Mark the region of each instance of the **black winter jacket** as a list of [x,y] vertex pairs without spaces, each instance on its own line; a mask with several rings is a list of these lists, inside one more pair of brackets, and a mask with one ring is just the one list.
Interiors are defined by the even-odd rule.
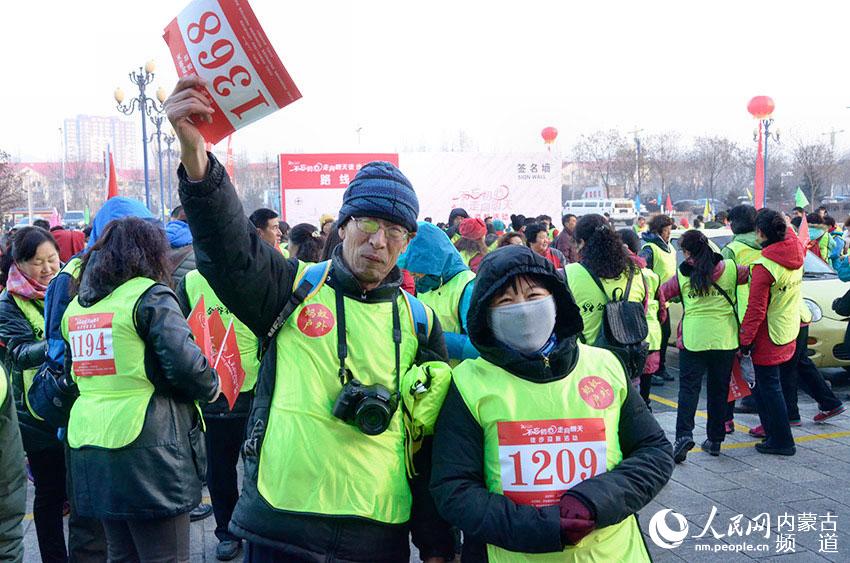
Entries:
[[[483,358],[523,379],[543,384],[569,376],[578,359],[576,336],[583,329],[580,313],[564,284],[547,261],[524,247],[507,246],[488,254],[482,262],[476,280],[468,321],[470,339]],[[484,433],[453,383],[438,419],[434,444],[431,490],[441,514],[464,532],[463,562],[487,561],[486,544],[494,544],[509,550],[525,553],[551,552],[561,550],[559,506],[540,508],[516,504],[505,496],[488,492],[484,476]],[[673,469],[672,448],[664,433],[637,392],[631,386],[622,408],[618,432],[623,461],[614,469],[579,483],[566,494],[577,496],[594,514],[598,528],[615,524],[641,509],[657,494],[670,478]],[[500,345],[488,325],[487,310],[490,299],[517,274],[530,274],[541,278],[554,297],[557,305],[555,332],[558,342],[548,357],[549,368],[541,356],[526,356]]]
[[[3,347],[3,361],[12,383],[10,391],[13,395],[24,447],[27,452],[32,453],[53,447],[61,448],[62,444],[58,439],[54,428],[32,416],[26,406],[23,390],[23,371],[39,367],[44,363],[47,350],[47,341],[37,339],[32,327],[10,293],[4,290],[0,296],[0,343]],[[33,301],[37,309],[43,312],[43,302]]]
[[[253,448],[246,452],[243,489],[229,529],[242,538],[274,548],[285,558],[313,561],[408,561],[410,532],[422,559],[433,556],[453,557],[453,539],[448,525],[439,517],[428,489],[430,461],[430,443],[426,441],[416,461],[416,467],[424,469],[410,483],[413,499],[412,516],[406,525],[389,525],[362,518],[318,515],[276,510],[263,499],[257,490],[258,455]],[[261,240],[246,217],[238,196],[223,166],[209,153],[210,164],[205,178],[197,182],[190,182],[182,165],[178,170],[181,200],[192,232],[198,268],[226,307],[259,337],[264,338],[278,315],[290,298],[298,263],[296,259],[285,259],[282,254]],[[348,297],[368,302],[395,300],[400,289],[401,272],[395,267],[379,288],[364,293],[337,251],[328,284]],[[276,372],[276,354],[266,354],[261,365],[253,408],[248,421],[249,434],[254,429],[258,448],[263,443],[258,423],[266,416],[267,409],[258,409],[258,398],[275,384]],[[448,359],[440,324],[436,317],[426,349],[420,348],[418,360]],[[292,487],[309,487],[312,483],[291,483]],[[333,457],[328,457],[328,468],[333,469]]]
[[[147,407],[144,425],[139,436],[127,446],[112,450],[90,447],[69,450],[69,468],[73,482],[73,502],[79,515],[101,519],[148,519],[169,517],[192,510],[201,501],[201,484],[206,472],[206,460],[201,421],[194,401],[210,401],[218,392],[218,377],[192,339],[190,331],[171,288],[156,283],[140,296],[134,308],[135,328],[146,346],[143,361],[148,378],[154,386],[154,393]],[[82,306],[91,306],[107,296],[95,293],[87,284],[84,272],[78,295]],[[70,372],[73,356],[66,340],[66,373]]]
[[5,397],[0,396],[0,561],[23,561],[23,528],[21,524],[26,510],[27,484],[25,473],[24,451],[22,446],[15,407],[13,403],[11,384],[6,373],[0,368],[0,375],[7,390]]

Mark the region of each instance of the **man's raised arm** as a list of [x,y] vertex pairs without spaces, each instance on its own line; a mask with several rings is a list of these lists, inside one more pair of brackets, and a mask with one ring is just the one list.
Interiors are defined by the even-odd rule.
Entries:
[[195,125],[199,120],[210,120],[214,110],[201,89],[205,84],[199,77],[181,77],[174,91],[165,103],[166,112],[180,142],[182,163],[178,171],[180,182],[179,193],[193,237],[198,268],[224,304],[258,336],[264,336],[290,296],[296,261],[287,262],[279,252],[261,240],[247,218],[237,194],[222,165],[205,150],[205,140]]

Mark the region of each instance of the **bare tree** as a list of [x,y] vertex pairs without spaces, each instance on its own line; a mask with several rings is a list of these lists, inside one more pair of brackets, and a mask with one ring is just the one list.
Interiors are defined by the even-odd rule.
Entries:
[[610,197],[610,187],[616,184],[619,174],[617,163],[617,155],[628,148],[621,134],[613,129],[605,131],[601,130],[588,135],[582,135],[573,150],[575,159],[590,166],[596,174],[606,193],[606,197]]
[[800,141],[794,149],[793,156],[796,172],[800,176],[802,187],[808,194],[809,199],[814,207],[820,200],[820,193],[829,186],[837,167],[834,154],[829,144],[823,143],[807,143]]
[[683,153],[680,143],[679,133],[671,131],[649,136],[643,144],[646,160],[652,172],[659,182],[660,193],[664,194],[677,172],[682,166]]
[[0,150],[0,217],[11,209],[21,205],[23,201],[23,196],[21,188],[21,180],[10,162],[10,155],[4,151]]
[[699,184],[702,188],[703,193],[707,193],[708,197],[714,199],[719,192],[719,188],[728,172],[739,163],[739,153],[736,144],[724,137],[698,137],[695,141],[693,149],[690,156],[690,160],[696,174]]

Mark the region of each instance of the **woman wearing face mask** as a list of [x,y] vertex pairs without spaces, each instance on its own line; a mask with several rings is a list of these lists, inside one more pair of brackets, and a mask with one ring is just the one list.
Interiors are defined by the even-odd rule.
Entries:
[[465,533],[463,561],[649,561],[634,514],[657,494],[671,475],[673,465],[670,445],[661,429],[629,382],[619,361],[610,352],[576,343],[576,337],[582,328],[580,312],[550,262],[527,248],[511,245],[486,256],[478,274],[468,318],[470,338],[482,357],[465,361],[454,369],[453,381],[436,425],[431,486],[432,495],[442,516]]
[[407,250],[399,259],[399,267],[411,272],[415,280],[417,297],[432,308],[439,319],[443,330],[450,360],[455,366],[460,360],[477,357],[477,352],[471,344],[467,332],[467,315],[470,305],[475,275],[465,264],[460,254],[445,233],[439,228],[429,223],[420,222],[416,236],[409,242]]
[[47,343],[44,339],[44,295],[48,284],[60,270],[59,247],[49,232],[37,227],[24,227],[12,237],[10,246],[0,259],[0,284],[6,288],[0,296],[0,343],[4,345],[5,365],[10,377],[24,448],[26,452],[35,487],[33,514],[41,557],[45,561],[66,561],[67,557],[63,527],[63,506],[66,499],[65,480],[65,458],[62,443],[57,439],[55,430],[30,410],[27,395],[36,371],[45,359]]
[[575,234],[578,245],[580,259],[578,263],[568,264],[565,269],[568,286],[581,312],[584,328],[580,337],[584,343],[593,344],[601,332],[605,304],[611,301],[621,300],[625,297],[630,301],[642,303],[646,301],[648,287],[640,269],[633,263],[620,237],[601,215],[592,214],[583,216],[576,225]]
[[702,383],[703,374],[707,372],[707,438],[702,444],[702,450],[717,457],[726,434],[725,427],[729,381],[733,360],[738,347],[738,327],[736,297],[737,286],[747,284],[749,277],[749,268],[745,266],[736,267],[735,262],[714,252],[706,236],[698,230],[690,230],[683,234],[679,244],[686,260],[678,267],[677,275],[662,286],[661,291],[665,299],[682,298],[683,315],[678,331],[677,345],[679,349],[680,379],[674,451],[674,462],[679,463],[685,460],[688,451],[694,447],[693,433],[695,416]]

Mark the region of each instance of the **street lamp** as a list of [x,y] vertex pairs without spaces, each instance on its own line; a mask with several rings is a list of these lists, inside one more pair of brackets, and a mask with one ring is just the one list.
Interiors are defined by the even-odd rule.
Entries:
[[125,94],[119,86],[114,92],[114,98],[117,103],[117,109],[122,113],[129,116],[138,108],[141,114],[143,151],[143,157],[145,190],[146,206],[151,209],[151,199],[149,181],[148,159],[147,146],[148,141],[146,129],[146,118],[162,113],[163,109],[160,102],[159,106],[156,101],[146,95],[145,89],[154,79],[155,62],[151,60],[137,70],[128,74],[130,80],[139,90],[138,96],[133,98],[128,104],[124,104]]
[[162,134],[163,141],[166,143],[167,167],[169,209],[173,210],[172,173],[171,163],[173,153],[171,147],[176,140],[176,135],[172,128],[168,127]]
[[[164,188],[162,150],[162,125],[166,117],[161,113],[156,114],[150,114],[149,116],[155,128],[155,132],[151,136],[151,143],[155,138],[157,143],[158,166],[160,195],[160,209],[162,222],[165,224],[165,205]],[[160,86],[156,92],[156,97],[162,105],[167,97],[165,90]]]

